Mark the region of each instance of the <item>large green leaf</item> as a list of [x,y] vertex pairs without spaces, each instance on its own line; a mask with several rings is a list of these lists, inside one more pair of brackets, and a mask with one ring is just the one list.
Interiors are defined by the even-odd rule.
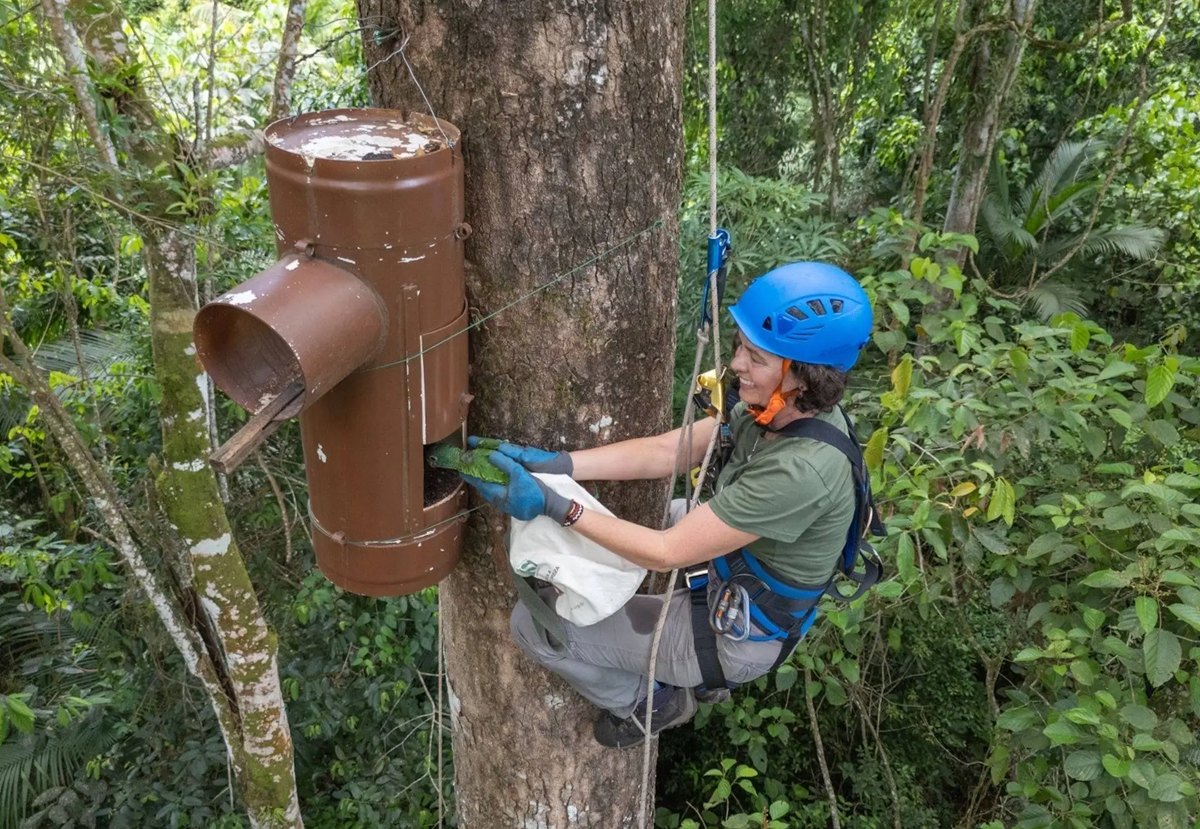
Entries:
[[1084,586],[1100,588],[1117,588],[1129,586],[1132,580],[1128,574],[1109,569],[1094,572],[1081,581]]
[[881,427],[874,432],[868,441],[863,453],[864,459],[869,469],[877,469],[881,466],[885,447],[887,442],[888,432],[887,427]]
[[1097,779],[1104,771],[1104,769],[1100,755],[1094,751],[1086,750],[1080,750],[1070,753],[1064,762],[1063,768],[1067,775],[1075,779],[1083,781],[1089,781]]
[[1057,532],[1052,532],[1041,535],[1031,543],[1027,550],[1027,555],[1031,557],[1038,557],[1046,554],[1060,547],[1064,540],[1063,536]]
[[1154,687],[1160,687],[1173,677],[1181,662],[1182,649],[1178,638],[1168,630],[1156,629],[1147,633],[1143,645],[1143,651],[1147,678]]
[[1023,706],[1004,710],[997,718],[996,724],[1000,728],[1015,732],[1024,730],[1035,722],[1036,716],[1033,711]]
[[1174,615],[1185,622],[1198,631],[1200,631],[1200,610],[1181,603],[1170,604],[1167,609]]
[[1164,401],[1172,389],[1175,381],[1175,374],[1165,365],[1157,365],[1148,374],[1145,391],[1145,401],[1147,405],[1153,407],[1158,405]]
[[1043,729],[1043,734],[1051,740],[1052,745],[1056,745],[1073,744],[1078,742],[1080,738],[1079,729],[1069,721],[1063,718],[1049,725]]
[[902,399],[906,398],[910,389],[913,375],[913,364],[911,355],[906,354],[899,362],[893,370],[891,376],[894,392]]
[[1077,322],[1073,327],[1070,339],[1070,347],[1073,352],[1080,352],[1087,348],[1090,341],[1090,332],[1086,325]]
[[1152,597],[1140,596],[1135,599],[1135,612],[1143,631],[1149,632],[1154,630],[1158,624],[1158,605],[1156,600]]
[[1174,802],[1180,800],[1183,796],[1180,790],[1182,779],[1176,774],[1169,772],[1155,777],[1149,789],[1150,798],[1163,802]]
[[1158,725],[1158,718],[1156,714],[1146,707],[1134,704],[1129,704],[1121,708],[1120,713],[1121,718],[1137,729],[1145,731],[1151,731]]
[[1004,477],[995,478],[987,513],[987,520],[991,521],[1002,517],[1006,524],[1011,527],[1015,518],[1015,494],[1012,486]]

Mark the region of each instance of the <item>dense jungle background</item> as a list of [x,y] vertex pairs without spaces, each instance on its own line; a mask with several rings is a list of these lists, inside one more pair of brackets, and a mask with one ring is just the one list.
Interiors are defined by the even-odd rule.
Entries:
[[[1186,827],[1200,815],[1200,118],[1200,2],[1196,0],[723,0],[719,4],[720,220],[733,236],[730,296],[770,266],[803,258],[834,260],[861,278],[877,309],[873,345],[854,373],[848,406],[859,425],[889,535],[878,544],[892,577],[851,609],[830,609],[787,665],[660,741],[656,824],[667,829],[871,827]],[[275,258],[261,159],[240,136],[279,115],[281,82],[292,112],[369,104],[361,40],[381,33],[344,0],[0,2],[0,312],[4,317],[0,396],[0,827],[235,827],[272,823],[246,791],[227,722],[207,699],[203,665],[168,625],[159,599],[192,595],[186,558],[170,510],[178,446],[159,420],[180,395],[152,321],[156,273],[182,239],[199,300],[223,292]],[[437,791],[437,591],[375,602],[334,589],[313,567],[298,430],[293,422],[222,485],[227,517],[276,657],[294,750],[296,795],[308,827],[433,827],[453,788]],[[707,234],[706,18],[704,4],[688,4],[684,109],[685,197],[680,207],[677,405],[687,396]],[[247,415],[217,394],[210,434],[227,439]],[[93,50],[102,17],[121,49]],[[276,73],[282,37],[291,75]]]

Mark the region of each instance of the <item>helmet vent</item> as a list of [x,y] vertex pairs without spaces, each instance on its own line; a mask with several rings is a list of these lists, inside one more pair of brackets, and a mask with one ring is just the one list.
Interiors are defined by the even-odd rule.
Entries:
[[821,300],[812,299],[807,302],[808,307],[818,316],[823,316],[826,314],[826,310],[820,301]]
[[841,313],[844,304],[842,299],[830,298],[830,305],[834,314]]
[[772,319],[768,316],[763,320],[762,326],[764,329],[769,331],[772,330]]
[[795,306],[792,306],[787,309],[786,313],[794,318],[798,320],[804,320],[808,318],[804,312]]

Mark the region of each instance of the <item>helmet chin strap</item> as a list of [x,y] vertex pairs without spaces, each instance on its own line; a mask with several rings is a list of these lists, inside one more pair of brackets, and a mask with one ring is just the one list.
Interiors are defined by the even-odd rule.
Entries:
[[755,423],[767,428],[772,421],[789,403],[797,395],[798,390],[783,392],[783,383],[792,363],[791,359],[784,358],[782,364],[781,378],[766,407],[748,406],[748,411],[755,416]]

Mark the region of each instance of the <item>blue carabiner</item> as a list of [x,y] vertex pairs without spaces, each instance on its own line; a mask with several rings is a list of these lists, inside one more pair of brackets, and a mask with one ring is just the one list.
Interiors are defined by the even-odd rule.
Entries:
[[727,230],[719,229],[708,237],[707,254],[707,267],[702,298],[700,320],[701,327],[712,324],[712,318],[710,304],[710,287],[712,274],[717,273],[717,294],[718,306],[722,300],[725,287],[727,259],[730,248],[730,236]]

